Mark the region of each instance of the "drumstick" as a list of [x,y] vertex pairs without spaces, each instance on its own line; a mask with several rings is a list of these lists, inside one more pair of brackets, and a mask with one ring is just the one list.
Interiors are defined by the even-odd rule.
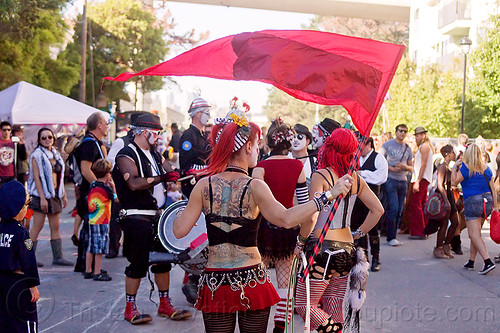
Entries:
[[189,175],[178,179],[179,182],[181,182],[195,177],[195,175]]

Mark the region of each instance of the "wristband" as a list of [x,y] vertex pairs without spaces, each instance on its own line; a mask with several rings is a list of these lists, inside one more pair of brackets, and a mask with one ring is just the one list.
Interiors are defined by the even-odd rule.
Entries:
[[352,232],[352,236],[355,237],[356,235],[360,236],[358,237],[361,238],[365,236],[366,234],[362,232],[360,228],[359,228],[354,232]]
[[303,243],[307,242],[307,241],[309,237],[302,237],[299,232],[297,239],[299,241]]

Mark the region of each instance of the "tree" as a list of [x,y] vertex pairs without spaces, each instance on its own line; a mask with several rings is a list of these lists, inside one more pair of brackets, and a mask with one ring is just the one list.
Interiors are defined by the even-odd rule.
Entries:
[[23,1],[5,0],[0,0],[0,91],[22,80],[65,95],[69,94],[70,89],[78,80],[78,68],[61,59],[55,59],[49,47],[60,45],[64,40],[67,27],[63,19],[61,11],[68,0],[27,0]]
[[489,18],[487,29],[484,36],[479,40],[479,44],[470,55],[473,77],[470,81],[468,89],[471,92],[465,96],[470,96],[470,101],[466,104],[465,123],[465,131],[471,137],[476,137],[480,135],[487,138],[498,138],[499,132],[500,112],[500,15],[494,15]]
[[[400,63],[389,90],[392,99],[385,102],[388,112],[389,122],[385,130],[393,132],[396,125],[403,123],[412,129],[418,126],[424,126],[432,136],[447,137],[455,137],[459,134],[461,98],[460,82],[453,71],[443,72],[438,64],[430,65],[417,70],[416,65],[405,56]],[[380,113],[373,129],[377,133],[382,133],[382,116]]]
[[310,29],[330,32],[364,38],[368,38],[376,40],[400,44],[408,44],[409,38],[409,30],[408,23],[403,22],[383,21],[379,20],[355,18],[337,17],[315,16],[307,28]]
[[[95,2],[88,7],[89,30],[91,36],[88,48],[87,61],[91,62],[90,51],[92,51],[93,63],[87,63],[87,87],[92,87],[92,67],[94,71],[94,80],[93,85],[98,88],[102,86],[102,76],[115,76],[123,72],[136,72],[164,61],[171,45],[191,45],[198,42],[194,37],[194,31],[184,36],[176,36],[173,32],[174,24],[168,13],[163,13],[162,8],[155,10],[149,7],[143,7],[139,1],[133,0],[108,0],[104,2]],[[125,82],[105,82],[103,92],[109,101],[129,100],[129,96],[125,90]],[[161,89],[164,84],[164,77],[138,77],[130,80],[136,84],[136,93],[139,88],[144,92],[152,91]],[[68,61],[75,64],[81,61],[80,51],[81,31],[80,23],[75,29],[74,42],[69,45],[63,56]],[[90,103],[94,98],[92,89],[87,88],[86,100]],[[75,99],[78,95],[78,86],[74,86],[71,95]]]

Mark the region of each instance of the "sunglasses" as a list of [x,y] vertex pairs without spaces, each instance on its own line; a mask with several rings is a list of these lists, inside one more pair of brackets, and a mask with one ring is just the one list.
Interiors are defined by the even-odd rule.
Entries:
[[2,131],[6,132],[10,132],[12,130],[9,128],[3,128]]
[[399,129],[398,128],[398,132],[403,133],[407,133],[408,131],[409,130]]
[[42,141],[47,140],[51,140],[55,137],[51,136],[46,136],[48,137],[42,136],[41,139]]

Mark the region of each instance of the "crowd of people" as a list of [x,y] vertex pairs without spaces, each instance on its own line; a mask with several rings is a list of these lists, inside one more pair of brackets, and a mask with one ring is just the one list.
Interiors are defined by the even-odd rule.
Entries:
[[[150,271],[158,288],[159,300],[157,315],[180,321],[191,317],[191,311],[176,308],[170,297],[170,272],[175,262],[148,263],[150,251],[169,252],[157,239],[155,232],[162,211],[175,201],[187,199],[186,207],[178,211],[172,231],[178,239],[188,235],[202,214],[205,218],[208,240],[208,257],[202,274],[186,271],[182,289],[187,301],[202,312],[206,332],[234,332],[237,322],[241,332],[266,332],[272,305],[276,306],[273,333],[285,332],[295,310],[317,332],[341,332],[346,325],[358,329],[355,312],[359,310],[364,298],[368,271],[377,272],[383,267],[380,252],[381,235],[385,235],[388,247],[402,246],[401,235],[409,232],[409,240],[424,240],[437,231],[433,257],[444,260],[462,254],[460,235],[465,227],[471,240],[469,258],[463,268],[474,271],[477,252],[485,262],[478,274],[486,274],[495,268],[500,256],[491,259],[481,235],[482,226],[493,210],[498,210],[498,191],[500,180],[500,158],[498,147],[480,137],[470,144],[466,134],[459,135],[456,148],[450,142],[432,143],[424,126],[416,127],[411,133],[404,123],[395,127],[394,138],[390,132],[367,138],[327,117],[310,130],[302,124],[288,125],[278,118],[264,131],[245,117],[249,108],[234,99],[226,116],[210,122],[210,103],[198,96],[189,107],[190,127],[181,133],[176,124],[171,125],[170,149],[159,149],[163,128],[158,116],[148,113],[133,114],[127,135],[117,139],[107,148],[103,141],[109,130],[109,123],[100,111],[88,117],[85,136],[68,140],[64,149],[56,146],[56,134],[45,126],[38,131],[36,148],[28,154],[24,143],[23,127],[1,122],[0,154],[0,326],[14,332],[27,331],[36,332],[36,303],[40,281],[37,270],[43,263],[35,258],[39,234],[48,218],[54,265],[71,266],[86,279],[107,282],[113,279],[103,267],[103,256],[109,259],[118,256],[120,247],[129,264],[125,269],[125,320],[135,325],[154,320],[151,315],[138,310],[136,296],[142,279]],[[76,264],[64,258],[59,224],[62,210],[69,204],[65,186],[68,179],[75,185],[75,230],[70,240],[79,248]],[[424,213],[429,191],[441,194],[445,214],[438,219],[431,219]],[[294,263],[302,256],[311,260],[308,284]],[[365,144],[353,173],[348,170],[360,143]],[[333,202],[341,195],[337,211],[331,220],[329,213]],[[276,284],[272,283],[270,268],[275,268]],[[295,285],[290,277],[299,275]],[[15,295],[8,294],[15,284]],[[315,250],[319,238],[322,246]],[[345,301],[348,312],[342,310]]]

